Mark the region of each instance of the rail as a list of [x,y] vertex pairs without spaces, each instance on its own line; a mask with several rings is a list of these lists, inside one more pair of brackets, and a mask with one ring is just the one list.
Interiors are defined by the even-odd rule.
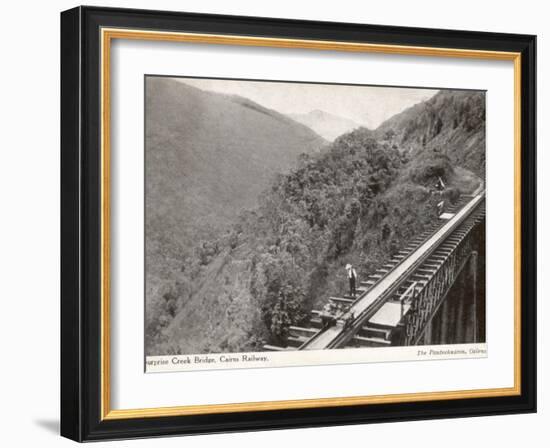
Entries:
[[298,348],[302,350],[317,350],[335,347],[346,338],[347,334],[355,331],[379,309],[383,304],[426,259],[437,250],[440,244],[456,230],[471,214],[485,198],[485,192],[482,191],[472,197],[470,201],[445,224],[399,263],[394,269],[390,271],[378,281],[357,300],[350,307],[346,314],[340,318],[334,326],[319,332]]

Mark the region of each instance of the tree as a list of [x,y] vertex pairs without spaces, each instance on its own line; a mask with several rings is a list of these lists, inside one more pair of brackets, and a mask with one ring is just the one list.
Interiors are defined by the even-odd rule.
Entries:
[[396,134],[394,130],[392,129],[388,129],[384,134],[384,139],[391,143],[392,143],[394,138]]

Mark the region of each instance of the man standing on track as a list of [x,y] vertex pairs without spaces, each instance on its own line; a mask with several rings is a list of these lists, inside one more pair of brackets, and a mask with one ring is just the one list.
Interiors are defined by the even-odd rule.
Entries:
[[356,295],[356,285],[357,275],[356,271],[351,264],[347,264],[345,268],[347,272],[347,274],[349,281],[349,296],[351,297],[355,297]]
[[436,181],[435,188],[437,192],[439,192],[440,196],[442,194],[446,187],[445,183],[443,181],[440,176],[438,176],[438,180]]

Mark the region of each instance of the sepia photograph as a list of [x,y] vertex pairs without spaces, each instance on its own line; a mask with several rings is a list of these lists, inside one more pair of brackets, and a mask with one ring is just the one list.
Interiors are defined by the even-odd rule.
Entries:
[[485,249],[486,91],[399,86],[382,86],[145,75],[145,370],[185,369],[185,365],[253,362],[254,367],[420,359],[422,354],[447,357],[486,356]]

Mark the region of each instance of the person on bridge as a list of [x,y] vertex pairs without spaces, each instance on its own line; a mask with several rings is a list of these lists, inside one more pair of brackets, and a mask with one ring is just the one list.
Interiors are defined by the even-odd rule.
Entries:
[[438,180],[436,181],[435,188],[441,195],[444,190],[445,190],[446,186],[440,176],[438,176]]
[[345,268],[347,272],[347,274],[349,281],[349,296],[351,297],[355,297],[356,295],[356,285],[357,275],[356,271],[351,264],[347,264]]
[[334,314],[334,309],[333,304],[330,302],[323,307],[323,309],[320,314],[323,329],[325,329],[331,326],[335,323],[336,320]]
[[445,204],[445,201],[443,200],[438,203],[437,202],[436,208],[437,206],[437,212],[438,216],[441,216],[443,212]]

